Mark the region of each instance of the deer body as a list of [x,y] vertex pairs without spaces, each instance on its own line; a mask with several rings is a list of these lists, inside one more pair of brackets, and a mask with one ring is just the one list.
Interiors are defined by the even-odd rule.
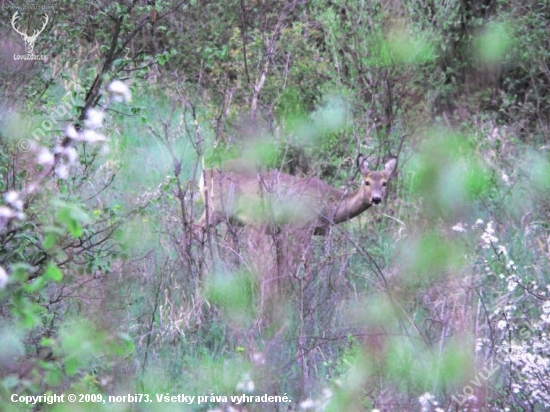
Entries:
[[311,228],[314,234],[324,235],[330,224],[337,224],[355,217],[373,205],[381,202],[385,196],[387,182],[393,175],[396,165],[396,159],[392,159],[387,162],[383,171],[370,171],[366,159],[360,154],[356,162],[363,179],[360,189],[348,192],[333,187],[315,177],[298,178],[279,171],[257,172],[250,170],[222,170],[212,169],[204,171],[201,181],[201,192],[207,208],[198,223],[200,227],[214,226],[223,221],[228,221],[233,224],[265,227],[269,230],[286,225],[301,228]]

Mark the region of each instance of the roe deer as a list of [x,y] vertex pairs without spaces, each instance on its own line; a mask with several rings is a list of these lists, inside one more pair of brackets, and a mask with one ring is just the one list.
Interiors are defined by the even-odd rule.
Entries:
[[393,176],[398,159],[392,158],[386,163],[383,171],[371,171],[365,156],[359,155],[357,159],[357,167],[362,176],[362,184],[358,190],[349,192],[337,189],[314,177],[300,178],[278,171],[256,172],[249,168],[219,170],[215,169],[205,170],[200,182],[201,193],[205,202],[206,209],[197,225],[201,227],[214,226],[225,220],[233,224],[265,227],[269,230],[286,225],[305,229],[310,228],[317,235],[324,235],[330,224],[337,224],[353,218],[375,204],[379,204],[385,198],[388,180]]

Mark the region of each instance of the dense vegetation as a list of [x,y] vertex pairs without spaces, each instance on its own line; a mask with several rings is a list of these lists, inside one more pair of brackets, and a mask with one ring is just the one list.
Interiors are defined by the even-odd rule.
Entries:
[[[62,0],[32,9],[5,1],[0,10],[0,321],[0,402],[2,410],[130,410],[299,411],[541,411],[550,409],[550,97],[550,3],[532,0],[415,1],[349,0],[100,1]],[[204,208],[197,184],[203,168],[236,158],[262,169],[278,168],[296,176],[311,175],[349,191],[357,187],[355,157],[362,152],[378,168],[391,156],[399,157],[398,169],[385,203],[331,230],[326,237],[300,236],[285,232],[270,234],[223,224],[202,234],[194,225]],[[25,55],[25,43],[9,24],[19,10],[19,27],[29,33],[42,25],[44,11],[50,17],[32,52],[45,60],[19,60],[14,55]],[[25,405],[19,397],[65,394],[65,402]],[[67,394],[82,395],[83,403],[67,403]],[[138,402],[128,394],[148,396],[152,403]],[[167,402],[164,396],[182,396],[178,402]],[[239,404],[232,396],[252,395]]]

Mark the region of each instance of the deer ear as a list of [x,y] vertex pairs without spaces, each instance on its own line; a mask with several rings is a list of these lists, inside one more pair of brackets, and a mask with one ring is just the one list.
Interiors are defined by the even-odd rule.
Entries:
[[359,170],[362,175],[366,175],[370,171],[367,159],[361,154],[359,154],[357,158],[357,166]]
[[397,163],[397,159],[396,158],[392,158],[386,162],[384,169],[384,171],[388,179],[394,174],[396,167]]

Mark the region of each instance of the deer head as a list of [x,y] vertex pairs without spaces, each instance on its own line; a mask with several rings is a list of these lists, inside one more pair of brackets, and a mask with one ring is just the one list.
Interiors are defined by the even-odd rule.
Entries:
[[367,203],[377,205],[385,198],[388,181],[393,174],[397,162],[395,158],[389,160],[385,165],[383,172],[370,171],[368,163],[365,157],[360,154],[357,159],[357,166],[363,178],[363,195]]
[[44,20],[42,28],[39,30],[35,30],[33,34],[30,36],[27,35],[26,31],[24,32],[20,31],[19,27],[17,27],[17,19],[19,18],[18,14],[18,10],[13,16],[12,21],[12,26],[16,32],[22,36],[24,41],[25,41],[27,53],[32,54],[36,40],[38,36],[45,28],[49,20],[48,14],[44,14],[43,18]]

